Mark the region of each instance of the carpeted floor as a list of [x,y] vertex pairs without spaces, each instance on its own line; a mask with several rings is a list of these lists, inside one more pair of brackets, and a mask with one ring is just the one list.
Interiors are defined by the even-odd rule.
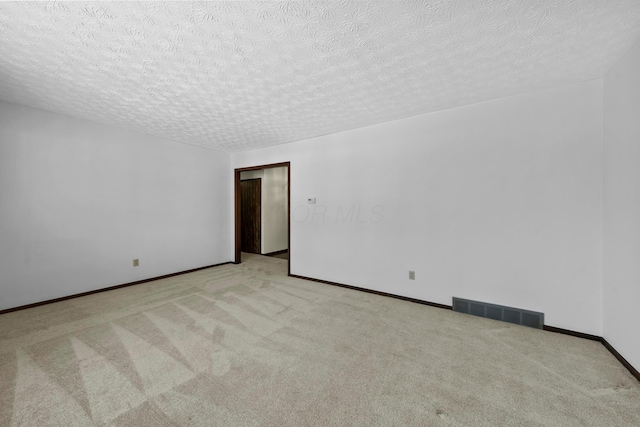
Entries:
[[242,265],[228,265],[30,309],[0,315],[0,426],[103,426],[370,426],[640,426],[640,384],[600,343],[494,321],[372,294],[286,277],[287,261],[263,256],[248,256]]

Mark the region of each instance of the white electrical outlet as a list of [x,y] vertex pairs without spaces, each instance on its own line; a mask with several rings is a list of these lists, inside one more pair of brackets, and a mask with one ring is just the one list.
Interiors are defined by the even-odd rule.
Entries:
[[415,280],[415,271],[409,271],[409,279],[411,280]]

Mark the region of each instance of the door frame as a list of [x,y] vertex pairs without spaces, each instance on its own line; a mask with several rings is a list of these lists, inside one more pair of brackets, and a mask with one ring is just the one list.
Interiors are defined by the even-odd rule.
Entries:
[[291,175],[291,162],[281,162],[272,164],[260,165],[234,169],[234,219],[235,223],[234,227],[235,231],[235,255],[234,264],[241,264],[241,197],[240,199],[241,191],[240,184],[242,172],[256,170],[267,169],[279,167],[287,167],[287,219],[288,265],[287,274],[291,275],[291,218],[290,211],[291,202],[290,191],[291,183],[290,179]]

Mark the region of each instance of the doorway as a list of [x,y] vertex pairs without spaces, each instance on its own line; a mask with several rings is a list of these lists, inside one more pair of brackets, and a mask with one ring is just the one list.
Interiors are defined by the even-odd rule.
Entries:
[[[291,257],[290,232],[290,162],[283,162],[235,169],[234,173],[235,241],[235,256],[234,263],[238,264],[242,262],[242,252],[250,252],[265,255],[276,255],[288,258],[288,274],[290,274]],[[274,192],[278,194],[283,203],[278,205],[276,210],[281,213],[275,222],[271,216],[275,208],[268,203]],[[256,203],[258,188],[260,184],[260,215],[256,214],[257,208],[250,206]],[[274,187],[268,185],[270,179],[276,179],[279,184]],[[253,221],[247,218],[253,215]],[[258,175],[264,178],[258,180]],[[261,236],[260,240],[255,236]]]

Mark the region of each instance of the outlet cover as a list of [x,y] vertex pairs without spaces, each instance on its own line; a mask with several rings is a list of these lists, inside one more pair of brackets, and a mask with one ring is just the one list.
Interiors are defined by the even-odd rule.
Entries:
[[139,266],[139,259],[133,259],[133,266],[135,267]]
[[409,279],[411,280],[415,280],[415,271],[409,271]]

